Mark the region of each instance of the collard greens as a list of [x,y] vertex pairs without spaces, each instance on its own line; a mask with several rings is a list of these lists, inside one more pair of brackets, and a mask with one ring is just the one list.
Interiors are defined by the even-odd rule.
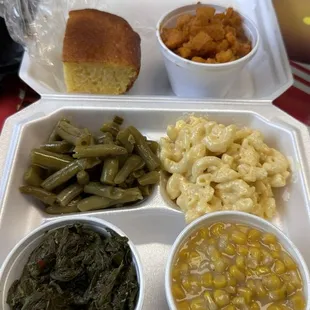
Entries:
[[23,271],[21,278],[13,283],[8,293],[7,302],[13,310],[69,310],[73,309],[86,310],[134,309],[139,288],[135,268],[132,261],[132,257],[127,238],[120,236],[109,230],[110,236],[104,236],[81,224],[75,224],[51,231],[46,234],[43,241],[32,253]]

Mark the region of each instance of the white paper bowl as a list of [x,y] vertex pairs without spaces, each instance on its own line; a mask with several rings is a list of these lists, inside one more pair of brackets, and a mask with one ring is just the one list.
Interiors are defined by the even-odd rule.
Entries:
[[[252,43],[252,49],[250,53],[243,57],[235,61],[221,64],[204,64],[185,59],[176,54],[167,48],[161,38],[161,30],[165,27],[175,27],[178,16],[185,14],[190,14],[194,15],[197,4],[180,7],[166,14],[158,21],[156,32],[157,39],[159,43],[172,89],[175,94],[180,97],[193,97],[224,98],[227,93],[242,70],[246,66],[256,53],[258,49],[260,39],[258,30],[254,23],[248,18],[240,14],[243,19],[243,23],[246,34]],[[226,8],[215,5],[207,5],[214,7],[217,12],[224,12]]]
[[[68,225],[80,223],[104,235],[109,235],[106,229],[107,228],[115,232],[121,236],[126,236],[119,228],[103,220],[91,217],[80,217],[76,218],[64,217],[63,218],[43,224],[43,225],[36,229],[18,243],[12,250],[3,264],[0,271],[0,310],[9,310],[10,308],[6,301],[8,290],[14,281],[20,278],[23,269],[28,260],[31,253],[41,242],[45,232],[59,228]],[[135,310],[141,310],[144,297],[144,284],[142,266],[139,256],[135,247],[130,240],[128,243],[132,252],[133,262],[136,268],[138,283],[139,281],[139,294]]]
[[167,301],[170,309],[175,310],[177,309],[175,305],[173,296],[171,290],[171,281],[172,283],[171,275],[172,269],[177,253],[184,242],[193,232],[202,227],[206,227],[218,222],[236,223],[248,225],[257,229],[271,233],[275,235],[286,251],[290,254],[297,264],[303,281],[305,299],[307,303],[306,309],[310,310],[310,303],[309,299],[310,293],[310,277],[308,268],[304,260],[296,246],[292,243],[284,233],[268,221],[253,215],[247,213],[235,211],[220,211],[207,214],[197,219],[187,226],[179,235],[173,245],[167,262],[165,274],[165,289]]

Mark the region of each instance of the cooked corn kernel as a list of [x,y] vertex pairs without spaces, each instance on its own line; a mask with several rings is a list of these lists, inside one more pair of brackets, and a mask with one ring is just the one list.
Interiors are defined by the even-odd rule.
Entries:
[[211,272],[208,272],[204,273],[201,277],[201,283],[203,287],[207,288],[211,288],[213,284],[213,277]]
[[275,290],[269,291],[269,297],[271,301],[283,301],[285,298],[287,294],[286,288],[287,287],[283,286],[280,288]]
[[277,243],[277,239],[275,235],[269,233],[265,233],[263,234],[261,239],[263,243],[268,245],[272,244],[276,244]]
[[251,290],[249,288],[243,287],[241,287],[237,289],[238,292],[240,296],[244,298],[245,302],[245,303],[249,305],[251,303],[253,295]]
[[175,283],[173,283],[172,286],[172,293],[175,299],[180,300],[184,299],[186,297],[185,293],[179,285]]
[[225,270],[227,266],[223,259],[220,259],[214,262],[214,267],[216,272],[223,273]]
[[281,288],[282,284],[281,279],[276,275],[272,275],[264,277],[263,276],[262,282],[265,287],[269,290],[275,290]]
[[259,267],[256,269],[256,274],[259,275],[265,275],[269,273],[270,273],[271,269],[270,271],[270,268],[263,266]]
[[214,287],[218,289],[223,288],[227,285],[226,277],[223,275],[216,275],[215,277],[214,275],[213,283]]
[[269,305],[267,309],[268,310],[283,310],[290,309],[285,306],[285,305],[277,303],[276,303]]
[[260,310],[261,309],[258,303],[257,302],[253,302],[250,306],[250,310]]
[[223,307],[229,304],[230,303],[230,299],[229,295],[226,291],[222,290],[216,290],[213,295],[215,301],[218,306]]
[[281,260],[276,260],[275,262],[274,269],[275,273],[280,274],[282,274],[286,272],[286,268],[284,264]]
[[257,241],[259,240],[261,235],[260,231],[259,231],[255,229],[251,229],[248,234],[248,239],[251,241]]
[[206,301],[206,308],[204,309],[212,309],[217,310],[218,308],[215,302],[212,297],[210,292],[205,292],[204,295],[204,297]]
[[234,243],[241,245],[242,245],[246,244],[247,238],[246,234],[240,231],[236,230],[232,232],[231,239]]
[[235,255],[236,251],[234,245],[230,244],[229,243],[225,249],[224,248],[224,253],[231,256],[234,255]]
[[296,263],[294,261],[287,253],[283,252],[281,254],[283,262],[288,270],[293,270],[297,269]]
[[222,309],[225,310],[236,310],[237,308],[233,305],[229,305],[224,308]]
[[248,252],[248,247],[244,245],[238,245],[237,248],[237,253],[244,256],[247,256]]
[[235,297],[232,299],[232,303],[238,307],[238,308],[241,307],[246,307],[246,303],[244,297]]
[[237,266],[235,265],[234,265],[229,268],[229,271],[232,277],[233,277],[239,282],[243,282],[245,279],[245,274],[241,272]]
[[260,298],[265,298],[267,296],[267,292],[263,285],[261,280],[255,280],[254,282],[256,287],[256,291],[255,291],[257,296]]
[[293,309],[296,310],[301,310],[305,309],[306,304],[305,300],[303,296],[300,292],[298,292],[291,297],[289,299]]
[[177,304],[177,309],[180,310],[191,310],[190,307],[189,303],[186,301],[182,301],[178,303]]
[[204,298],[197,297],[197,298],[192,299],[190,302],[190,309],[193,310],[205,310],[206,308],[206,302]]
[[223,231],[225,227],[226,226],[222,223],[218,223],[213,225],[212,225],[210,229],[210,231],[212,235],[217,237],[220,236]]

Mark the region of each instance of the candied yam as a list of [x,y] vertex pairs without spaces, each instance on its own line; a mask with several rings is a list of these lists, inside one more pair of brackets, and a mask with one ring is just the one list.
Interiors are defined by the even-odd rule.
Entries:
[[224,29],[222,25],[218,25],[214,24],[216,25],[210,25],[206,27],[206,31],[208,34],[213,40],[218,41],[223,40],[225,37],[225,33]]
[[191,58],[192,56],[192,50],[189,48],[185,47],[182,47],[178,48],[177,52],[181,57],[186,58]]
[[206,61],[206,63],[212,64],[216,64],[218,62],[213,58],[208,58]]
[[203,21],[196,17],[195,17],[190,21],[189,26],[189,34],[190,36],[194,36],[200,32],[204,30],[204,25]]
[[163,38],[164,42],[167,47],[171,49],[175,49],[181,47],[181,46],[184,42],[184,37],[182,31],[179,30],[174,28],[168,28],[167,30],[166,28]]
[[203,32],[199,32],[198,34],[191,39],[189,43],[190,43],[191,48],[197,51],[199,51],[204,48],[204,47],[208,42],[212,41],[212,39],[207,33]]
[[177,18],[176,24],[176,27],[180,30],[182,30],[186,24],[187,25],[191,20],[192,18],[193,20],[193,16],[189,14],[185,14],[180,16]]
[[250,53],[252,49],[251,45],[252,44],[248,42],[246,43],[239,43],[239,48],[236,54],[241,57],[246,55]]
[[216,49],[216,51],[217,53],[223,51],[227,51],[225,50],[229,49],[229,44],[227,40],[225,39],[223,40],[217,44]]
[[230,45],[231,45],[235,44],[237,40],[236,36],[235,36],[230,32],[225,35],[227,36],[225,36]]
[[231,49],[226,50],[228,51],[222,51],[216,54],[216,58],[217,62],[221,63],[225,63],[233,60],[234,58],[232,57],[234,57],[233,53]]
[[195,56],[195,58],[194,56],[191,60],[195,62],[204,63],[206,62],[204,58]]
[[196,15],[198,18],[202,18],[207,20],[211,20],[213,18],[216,11],[215,8],[207,6],[199,6],[196,10]]
[[228,25],[224,27],[225,33],[225,34],[232,33],[235,37],[237,36],[237,32],[236,28],[232,27]]

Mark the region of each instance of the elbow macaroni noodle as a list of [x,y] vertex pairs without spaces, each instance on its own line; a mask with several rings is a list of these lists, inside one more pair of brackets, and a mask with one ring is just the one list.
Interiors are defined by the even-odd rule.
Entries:
[[269,219],[275,215],[276,205],[272,189],[285,186],[290,175],[289,168],[289,163],[286,157],[276,150],[267,146],[264,142],[264,138],[261,132],[247,128],[239,128],[234,125],[225,126],[209,120],[205,117],[190,116],[187,120],[180,120],[173,126],[167,126],[167,137],[161,139],[160,143],[161,147],[160,158],[164,169],[171,174],[168,180],[166,188],[169,197],[174,200],[185,214],[186,221],[190,222],[205,213],[222,210],[234,210],[247,212]]

